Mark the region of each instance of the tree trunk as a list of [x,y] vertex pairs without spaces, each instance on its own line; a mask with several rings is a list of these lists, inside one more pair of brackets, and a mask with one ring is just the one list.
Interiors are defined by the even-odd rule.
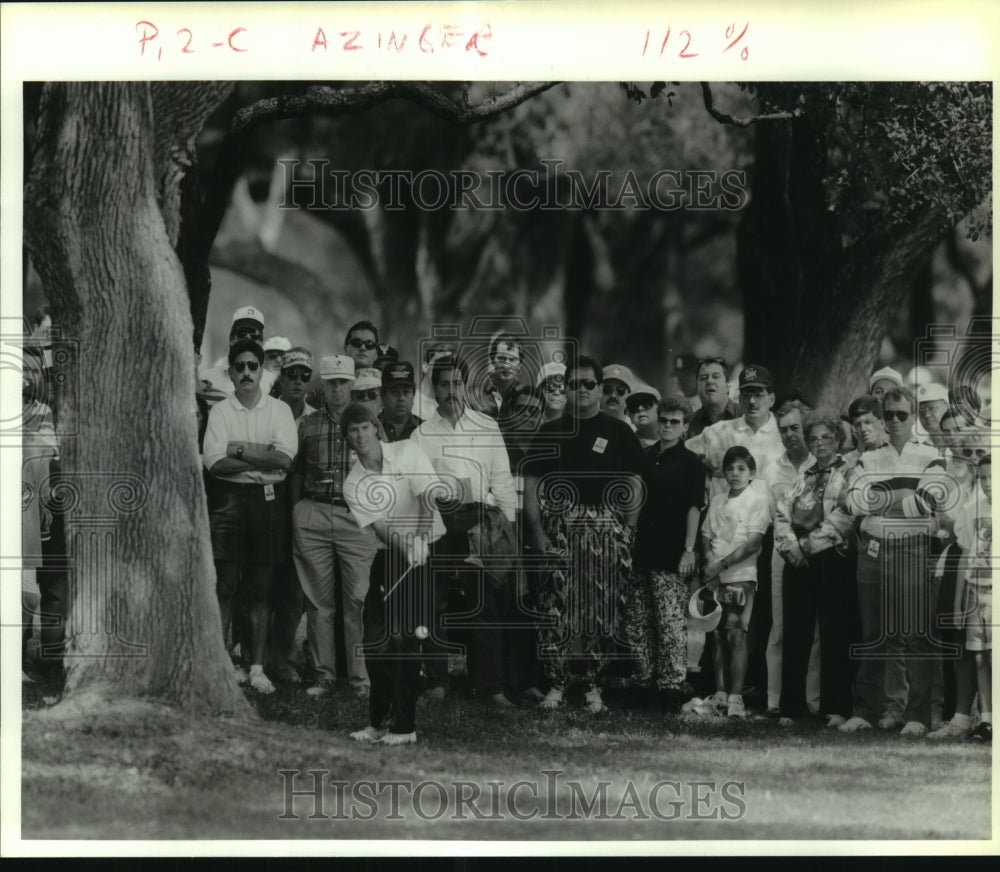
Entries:
[[77,374],[67,385],[61,430],[76,435],[64,442],[62,504],[67,514],[67,541],[73,566],[66,698],[98,706],[106,698],[153,696],[193,711],[242,713],[250,711],[237,686],[221,635],[205,499],[196,441],[191,311],[183,271],[174,249],[179,233],[180,185],[187,151],[208,114],[224,96],[225,85],[110,83],[47,83],[43,94],[37,149],[25,195],[25,231],[32,256],[55,311],[54,319],[73,340],[71,371]]

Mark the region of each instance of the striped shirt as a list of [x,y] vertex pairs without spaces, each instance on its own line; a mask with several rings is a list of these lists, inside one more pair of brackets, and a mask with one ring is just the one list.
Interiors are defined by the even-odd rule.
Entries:
[[890,443],[863,453],[856,465],[846,499],[846,506],[851,515],[862,516],[860,528],[863,533],[881,539],[886,537],[886,518],[910,518],[929,517],[935,510],[937,501],[934,495],[937,488],[928,486],[940,479],[945,471],[944,461],[933,447],[911,438],[899,453]]

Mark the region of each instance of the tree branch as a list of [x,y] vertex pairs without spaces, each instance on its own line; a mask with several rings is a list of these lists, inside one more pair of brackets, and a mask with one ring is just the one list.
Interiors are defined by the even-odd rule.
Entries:
[[703,81],[701,85],[705,108],[713,118],[721,123],[729,124],[745,128],[759,121],[788,120],[801,116],[801,111],[797,109],[791,112],[778,112],[739,118],[723,112],[715,106],[714,99],[709,83]]
[[232,132],[240,132],[265,122],[314,112],[329,115],[347,114],[368,110],[373,104],[395,98],[406,98],[444,119],[462,124],[471,124],[494,117],[553,87],[557,82],[520,83],[501,94],[471,106],[456,103],[423,82],[383,81],[369,84],[359,88],[339,89],[323,86],[310,87],[300,94],[286,95],[260,100],[238,111],[233,119]]

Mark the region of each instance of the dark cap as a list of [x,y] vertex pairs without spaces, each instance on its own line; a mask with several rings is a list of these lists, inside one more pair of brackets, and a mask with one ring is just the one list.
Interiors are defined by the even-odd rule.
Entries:
[[739,376],[739,389],[751,387],[758,387],[773,391],[773,377],[768,369],[760,365],[748,364],[742,370]]
[[386,388],[398,385],[408,385],[415,389],[416,385],[414,376],[415,372],[413,365],[407,361],[392,362],[383,368],[381,375],[382,387]]

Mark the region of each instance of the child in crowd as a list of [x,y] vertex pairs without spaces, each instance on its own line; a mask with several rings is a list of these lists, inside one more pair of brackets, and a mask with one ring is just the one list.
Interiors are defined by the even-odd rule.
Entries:
[[735,446],[728,449],[723,458],[723,475],[729,487],[728,493],[712,498],[702,532],[705,561],[704,579],[723,607],[723,616],[715,633],[716,706],[732,717],[743,718],[747,715],[742,696],[748,658],[747,636],[757,579],[756,561],[770,518],[766,492],[749,487],[756,470],[755,459],[744,446]]

